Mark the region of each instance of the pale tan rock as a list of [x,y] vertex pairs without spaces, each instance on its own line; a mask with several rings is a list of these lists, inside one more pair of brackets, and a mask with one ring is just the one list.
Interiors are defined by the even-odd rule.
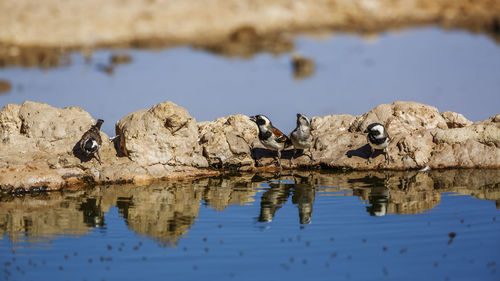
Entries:
[[195,119],[183,108],[171,102],[168,101],[163,103],[158,104],[147,110],[141,110],[130,114],[118,121],[116,125],[116,134],[120,136],[119,151],[130,158],[133,161],[143,166],[151,166],[157,164],[173,166],[183,166],[204,167],[208,166],[207,160],[201,156],[201,148],[198,142],[198,133]]
[[486,145],[472,139],[469,139],[464,142],[451,144],[445,143],[441,143],[434,148],[433,155],[428,165],[432,168],[496,168],[496,169],[500,168],[500,150],[498,147],[490,145]]
[[[168,147],[174,156],[166,164],[146,163],[142,160],[135,162],[126,157],[119,157],[123,152],[115,150],[114,144],[109,142],[109,137],[101,131],[103,141],[100,151],[100,155],[103,163],[99,164],[95,158],[81,158],[77,144],[84,132],[88,130],[95,122],[93,118],[79,107],[61,108],[55,108],[43,103],[31,102],[26,102],[21,105],[6,105],[0,112],[0,183],[1,189],[7,189],[11,187],[20,187],[27,190],[32,186],[45,186],[49,189],[58,189],[66,185],[123,182],[145,182],[172,177],[217,174],[217,172],[199,170],[194,167],[207,166],[206,161],[201,155],[201,150],[198,144],[196,123],[184,109],[167,103],[155,106],[149,111],[151,120],[158,119],[165,115],[165,129],[169,143]],[[156,134],[150,126],[145,128]],[[140,130],[134,131],[140,136]]]
[[319,135],[331,133],[336,132],[347,132],[354,122],[358,116],[355,116],[347,114],[342,114],[338,115],[329,115],[321,117],[311,117],[311,128],[315,133],[315,135]]
[[396,154],[390,155],[393,157],[393,161],[397,161],[400,160],[404,162],[403,166],[407,169],[410,168],[420,168],[424,167],[429,162],[434,145],[433,141],[433,137],[429,130],[420,130],[410,133],[412,134],[399,136],[396,140],[396,137],[392,143],[397,149],[390,149],[390,153],[391,152]]
[[253,166],[254,164],[249,145],[257,139],[258,130],[254,122],[251,121],[248,116],[239,114],[220,118],[210,122],[202,122],[198,123],[199,139],[203,149],[203,153],[211,167],[230,167]]
[[25,153],[32,152],[45,152],[55,154],[71,152],[75,143],[79,141],[84,132],[89,129],[91,125],[95,124],[95,120],[89,114],[79,107],[72,107],[60,109],[52,107],[44,103],[27,101],[20,105],[6,105],[0,112],[0,120],[1,124],[0,131],[3,141],[1,145],[6,150],[18,151],[20,147]]
[[383,104],[378,106],[356,119],[350,129],[353,133],[354,131],[363,132],[369,124],[376,122],[383,124],[391,137],[398,134],[407,134],[415,130],[441,128],[446,130],[447,126],[445,119],[439,114],[439,112],[436,107],[423,104],[417,102],[405,101],[398,101],[391,104]]
[[[102,166],[94,159],[84,159],[74,150],[81,136],[96,121],[79,107],[55,108],[43,103],[26,102],[21,105],[7,105],[0,112],[0,188],[20,187],[27,189],[33,186],[46,186],[49,190],[78,184],[125,183],[146,184],[154,180],[219,175],[220,171],[200,169],[206,167],[221,169],[238,169],[242,171],[276,171],[275,152],[265,149],[257,138],[257,126],[245,115],[235,115],[220,118],[211,122],[196,122],[186,110],[170,102],[161,103],[148,110],[143,110],[130,114],[117,122],[116,129],[120,137],[110,144],[108,136],[102,132],[103,144],[100,151]],[[439,114],[436,108],[413,102],[396,102],[392,104],[380,105],[361,116],[343,115],[332,115],[311,118],[312,134],[314,138],[311,160],[307,152],[294,158],[293,166],[364,170],[390,169],[395,170],[418,169],[428,166],[433,169],[442,168],[500,168],[500,125],[496,120],[498,115],[486,120],[471,124],[454,113]],[[391,140],[388,149],[391,162],[386,164],[380,152],[375,153],[371,163],[366,163],[370,150],[366,137],[362,130],[371,122],[379,122],[387,126]],[[285,169],[291,168],[292,148],[282,152],[282,164]]]
[[475,124],[470,126],[465,127],[446,130],[438,130],[435,134],[434,139],[436,143],[461,144],[468,142],[466,141],[472,140],[486,145],[495,146],[500,149],[500,127],[495,124]]
[[449,111],[446,111],[442,113],[441,114],[447,124],[448,128],[460,128],[471,125],[473,122],[464,117],[462,114]]
[[[390,104],[382,104],[361,116],[337,115],[312,119],[313,135],[317,136],[314,153],[315,163],[337,168],[366,169],[375,169],[379,168],[392,169],[407,169],[423,167],[429,161],[434,144],[431,132],[437,128],[447,128],[446,123],[435,107],[413,102],[397,102]],[[367,143],[366,136],[363,132],[369,124],[376,122],[384,124],[391,138],[391,142],[388,149],[391,160],[390,164],[385,164],[383,156],[375,154],[375,158],[368,164],[366,160],[370,153],[370,149]]]

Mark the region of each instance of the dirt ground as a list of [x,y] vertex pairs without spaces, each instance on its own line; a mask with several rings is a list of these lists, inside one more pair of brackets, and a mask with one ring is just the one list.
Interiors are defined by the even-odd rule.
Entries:
[[374,33],[382,30],[432,24],[452,29],[464,29],[475,32],[485,32],[499,41],[500,35],[500,1],[496,0],[316,0],[181,0],[85,0],[0,0],[0,66],[17,65],[50,67],[66,63],[63,53],[76,49],[87,52],[100,47],[162,47],[173,45],[187,44],[222,54],[244,56],[263,51],[276,53],[293,50],[292,34],[321,30],[364,33]]

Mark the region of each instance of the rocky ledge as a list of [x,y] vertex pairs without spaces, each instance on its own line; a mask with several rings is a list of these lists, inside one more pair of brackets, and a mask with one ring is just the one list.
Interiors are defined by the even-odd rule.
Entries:
[[[20,105],[8,104],[0,112],[0,186],[2,190],[24,190],[44,188],[54,190],[69,186],[114,183],[142,183],[164,179],[215,176],[227,171],[247,171],[278,170],[274,161],[275,152],[264,149],[257,138],[257,126],[246,116],[241,114],[220,118],[210,122],[197,122],[185,109],[169,101],[127,115],[116,123],[116,137],[112,140],[102,131],[103,144],[100,151],[102,165],[95,159],[81,154],[77,146],[82,134],[96,122],[89,114],[79,107],[55,108],[43,103],[27,101]],[[343,114],[313,117],[311,121],[312,133],[315,139],[312,151],[312,159],[306,155],[297,156],[291,165],[292,149],[282,152],[282,164],[284,168],[375,170],[379,169],[396,170],[420,169],[427,166],[432,169],[453,168],[500,168],[500,114],[483,121],[473,123],[460,114],[448,111],[441,113],[434,107],[414,102],[399,102],[383,104],[360,116]],[[379,122],[385,125],[391,138],[389,147],[390,163],[385,164],[383,155],[376,155],[369,165],[366,160],[370,151],[363,131],[371,122]]]

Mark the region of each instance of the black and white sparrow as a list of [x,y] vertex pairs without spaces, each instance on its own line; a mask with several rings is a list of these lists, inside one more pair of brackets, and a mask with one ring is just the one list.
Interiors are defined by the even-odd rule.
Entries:
[[272,150],[277,151],[277,163],[280,169],[282,168],[280,161],[281,155],[281,151],[291,145],[291,140],[278,129],[273,126],[271,122],[265,115],[261,115],[250,116],[250,120],[256,123],[258,127],[259,132],[258,137],[261,143],[268,149]]
[[296,128],[292,131],[290,135],[290,139],[292,143],[294,148],[293,147],[294,152],[291,158],[290,162],[291,164],[296,154],[296,150],[301,150],[305,151],[307,149],[310,154],[310,159],[313,160],[312,155],[312,151],[311,151],[313,143],[313,137],[311,131],[311,126],[308,117],[302,114],[298,113],[297,116],[297,123]]
[[379,123],[371,123],[366,129],[363,133],[368,133],[367,138],[369,146],[370,144],[371,151],[367,161],[370,164],[373,153],[377,150],[384,150],[385,160],[388,164],[390,162],[390,158],[388,152],[388,146],[390,139],[383,125]]
[[[92,126],[89,130],[84,133],[80,141],[80,147],[83,152],[88,156],[93,156],[97,159],[100,164],[102,164],[99,153],[99,150],[102,144],[102,139],[100,134],[100,130],[101,126],[104,121],[102,119],[98,119],[96,124]],[[97,157],[95,156],[97,153]]]

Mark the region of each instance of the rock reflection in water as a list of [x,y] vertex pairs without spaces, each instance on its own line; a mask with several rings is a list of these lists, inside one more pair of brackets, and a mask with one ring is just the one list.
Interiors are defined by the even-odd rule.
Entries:
[[[7,234],[10,240],[14,242],[38,242],[47,241],[53,234],[64,234],[81,235],[86,233],[93,227],[104,224],[104,218],[103,213],[99,211],[99,207],[79,195],[71,194],[65,196],[60,193],[53,193],[35,197],[15,197],[5,196],[0,198],[0,234]],[[96,222],[100,222],[96,226]]]
[[[249,175],[203,179],[190,182],[160,182],[141,187],[129,185],[98,187],[62,193],[58,192],[47,193],[37,196],[16,197],[0,193],[0,233],[14,242],[33,242],[48,241],[56,234],[84,235],[96,227],[106,231],[105,215],[112,207],[117,206],[119,214],[124,218],[128,227],[138,234],[150,237],[164,246],[175,246],[179,238],[186,234],[196,221],[202,205],[222,211],[231,205],[250,205],[260,198],[260,212],[257,221],[266,222],[273,221],[278,210],[285,205],[290,195],[292,204],[297,205],[300,225],[311,223],[315,196],[355,195],[368,205],[367,212],[374,216],[382,216],[388,214],[413,214],[429,211],[440,203],[442,192],[452,192],[492,201],[497,207],[500,200],[500,175],[497,170],[447,170],[422,173],[414,171],[410,172],[367,172],[328,173],[295,172],[290,175],[283,175],[279,178]],[[262,187],[269,183],[269,187],[262,191]]]

